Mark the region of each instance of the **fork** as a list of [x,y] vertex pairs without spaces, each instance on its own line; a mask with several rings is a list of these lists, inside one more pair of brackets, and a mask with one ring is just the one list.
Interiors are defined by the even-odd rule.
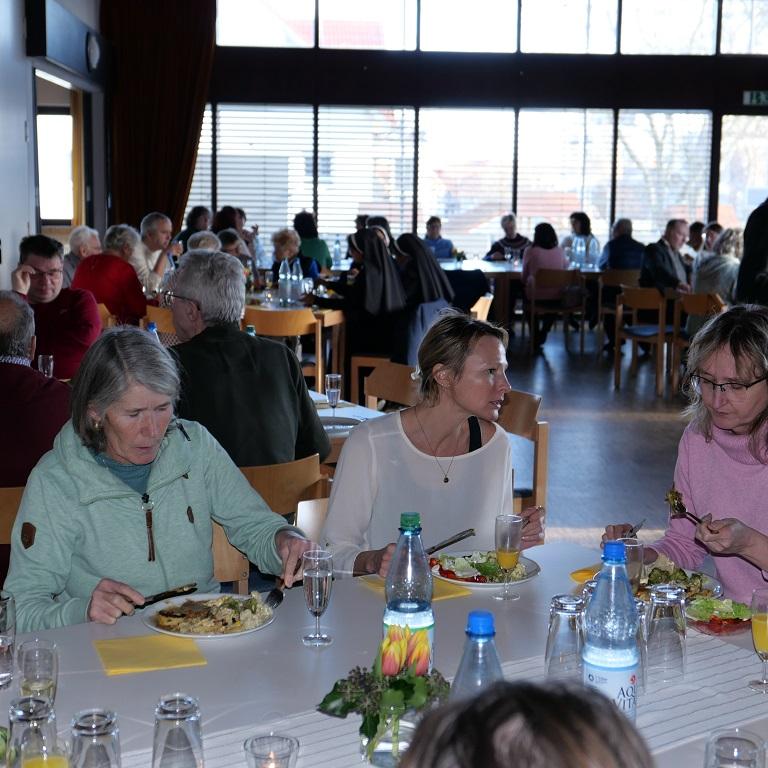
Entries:
[[272,609],[277,608],[282,603],[284,596],[283,592],[284,584],[283,579],[279,578],[276,581],[276,585],[267,595],[264,600],[265,605]]

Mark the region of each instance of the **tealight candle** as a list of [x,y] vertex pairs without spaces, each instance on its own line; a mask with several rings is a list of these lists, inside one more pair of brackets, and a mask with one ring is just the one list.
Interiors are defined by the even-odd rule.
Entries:
[[289,736],[272,733],[268,734],[250,737],[244,743],[244,751],[249,768],[294,768],[298,754],[299,746],[298,740]]

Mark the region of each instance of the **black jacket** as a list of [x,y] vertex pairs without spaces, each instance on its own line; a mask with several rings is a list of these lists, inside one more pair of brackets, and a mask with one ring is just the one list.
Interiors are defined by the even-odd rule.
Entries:
[[682,260],[679,254],[672,252],[664,241],[660,239],[658,242],[647,245],[644,251],[639,282],[640,287],[655,287],[662,293],[668,288],[674,289],[682,282],[689,282],[690,269]]
[[743,237],[743,254],[737,280],[736,297],[739,302],[751,302],[768,305],[768,199],[751,213],[747,221]]

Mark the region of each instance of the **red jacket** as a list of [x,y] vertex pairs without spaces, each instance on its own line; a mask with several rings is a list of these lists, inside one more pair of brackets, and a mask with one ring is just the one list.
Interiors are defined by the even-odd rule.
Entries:
[[82,260],[76,270],[71,287],[90,291],[94,296],[96,302],[105,304],[111,314],[116,316],[119,323],[138,325],[139,320],[146,314],[146,300],[140,283],[132,266],[116,255],[109,253],[93,254]]

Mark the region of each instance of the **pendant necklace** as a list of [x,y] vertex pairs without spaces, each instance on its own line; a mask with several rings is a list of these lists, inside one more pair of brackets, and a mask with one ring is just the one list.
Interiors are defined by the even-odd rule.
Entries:
[[454,453],[450,460],[447,470],[443,468],[443,466],[439,460],[423,427],[418,416],[417,410],[414,408],[413,412],[421,432],[429,449],[443,476],[443,483],[446,484],[449,482],[449,474],[457,454],[458,444],[458,436],[457,439]]

